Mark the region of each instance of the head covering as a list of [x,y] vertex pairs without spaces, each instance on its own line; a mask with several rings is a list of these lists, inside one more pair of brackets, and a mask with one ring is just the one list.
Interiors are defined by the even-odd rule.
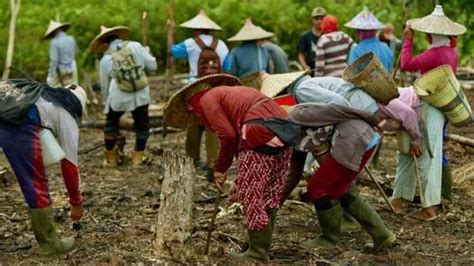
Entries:
[[179,25],[182,27],[191,29],[195,29],[216,30],[221,30],[221,27],[216,23],[208,17],[204,9],[201,9],[199,13],[196,16],[189,20]]
[[101,26],[101,32],[94,38],[90,44],[89,49],[93,52],[99,53],[100,52],[105,52],[108,48],[107,44],[104,41],[105,38],[113,34],[114,34],[118,35],[120,39],[128,39],[128,38],[130,34],[130,28],[123,26],[118,26],[110,28],[104,27],[106,26]]
[[271,98],[275,97],[289,86],[305,75],[306,71],[301,71],[299,72],[288,73],[282,74],[276,74],[268,75],[263,81],[260,90],[261,93]]
[[359,39],[362,40],[370,38],[372,38],[376,37],[377,33],[377,31],[375,30],[356,30],[358,31]]
[[326,16],[327,13],[325,9],[321,7],[317,7],[313,9],[311,15],[313,17]]
[[187,110],[187,101],[195,94],[201,91],[207,90],[219,86],[237,86],[241,84],[238,78],[228,74],[215,74],[203,77],[183,87],[173,95],[165,106],[163,116],[164,114],[164,119],[167,125],[178,128],[186,128],[190,126],[198,124],[197,117]]
[[323,33],[328,33],[338,31],[338,22],[336,17],[332,15],[326,15],[322,20],[321,25],[321,29]]
[[383,28],[384,28],[384,26],[369,10],[367,6],[364,6],[363,10],[355,16],[352,20],[345,24],[346,27],[362,30],[379,30]]
[[247,18],[244,25],[238,33],[232,37],[227,40],[230,41],[247,41],[263,39],[269,38],[273,36],[274,35],[272,32],[268,32],[261,28],[261,27],[254,25],[251,19]]
[[451,41],[451,40],[448,36],[436,34],[429,34],[430,46],[430,48],[441,47],[445,46],[450,47]]
[[434,34],[455,36],[463,34],[466,32],[466,27],[460,24],[453,21],[444,15],[443,9],[441,5],[436,5],[434,11],[429,15],[422,18],[411,19],[407,21],[407,25],[413,29],[421,32]]
[[51,20],[50,21],[48,27],[45,34],[44,33],[43,39],[47,39],[53,37],[52,34],[54,32],[59,29],[66,31],[70,28],[70,23],[63,23]]

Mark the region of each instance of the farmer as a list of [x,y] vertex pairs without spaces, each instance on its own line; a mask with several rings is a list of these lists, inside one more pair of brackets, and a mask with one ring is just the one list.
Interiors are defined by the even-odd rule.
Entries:
[[90,45],[91,52],[104,54],[100,61],[100,84],[105,104],[106,123],[104,131],[105,151],[105,161],[106,165],[113,168],[118,166],[119,161],[118,150],[116,146],[116,142],[119,135],[119,121],[122,115],[126,112],[131,112],[134,120],[134,127],[136,135],[135,147],[132,156],[132,163],[133,167],[140,167],[144,159],[144,153],[149,135],[149,126],[148,107],[150,100],[150,90],[146,75],[145,70],[154,71],[157,67],[156,60],[147,49],[137,42],[123,40],[129,37],[130,29],[127,27],[120,26],[109,28],[102,26],[101,31],[93,40]]
[[386,43],[391,50],[393,55],[395,55],[395,53],[401,49],[402,41],[396,37],[395,33],[395,29],[393,25],[390,23],[386,23],[381,31],[378,36],[379,36],[380,41]]
[[63,87],[72,84],[78,84],[78,78],[75,57],[77,44],[76,46],[75,38],[65,33],[70,27],[70,23],[63,23],[51,20],[47,30],[43,37],[44,40],[48,39],[52,39],[50,46],[49,55],[50,59],[47,81],[48,85],[55,87]]
[[53,220],[48,181],[43,161],[42,150],[47,149],[40,143],[40,135],[43,130],[51,130],[66,156],[61,160],[61,169],[71,208],[69,216],[73,220],[78,221],[83,215],[83,198],[80,191],[80,177],[78,165],[78,146],[79,136],[78,121],[85,110],[87,96],[82,88],[74,85],[64,88],[53,88],[47,85],[28,80],[8,80],[0,82],[0,145],[16,176],[27,204],[34,234],[39,246],[39,253],[43,255],[52,255],[66,253],[73,249],[75,242],[74,238],[60,238]]
[[[218,25],[207,16],[204,10],[201,10],[199,14],[192,19],[181,24],[181,27],[192,29],[193,37],[172,46],[171,51],[172,55],[176,58],[187,59],[189,64],[190,71],[189,78],[190,83],[206,73],[199,75],[199,69],[203,68],[204,59],[200,61],[204,46],[211,47],[215,53],[212,54],[218,57],[219,63],[214,74],[221,72],[228,71],[230,67],[229,51],[226,45],[223,41],[212,35],[213,32],[221,30],[221,27]],[[187,128],[186,145],[186,152],[194,161],[195,166],[206,172],[208,177],[212,175],[214,162],[217,156],[218,144],[217,136],[209,131],[205,132],[206,138],[205,142],[207,159],[205,163],[200,162],[201,139],[205,130],[202,124]],[[168,21],[169,32],[171,33],[175,30],[173,21]],[[169,34],[168,42],[173,43],[173,34]]]
[[299,105],[289,110],[290,120],[305,127],[301,130],[307,134],[303,139],[296,149],[318,153],[316,157],[320,167],[309,180],[307,186],[309,200],[314,203],[322,234],[315,239],[304,241],[301,246],[308,249],[323,247],[331,247],[337,245],[340,241],[342,214],[341,207],[350,214],[360,223],[373,239],[373,247],[376,251],[390,246],[396,241],[396,237],[385,225],[375,210],[356,193],[350,192],[351,183],[355,180],[362,170],[369,162],[381,137],[374,129],[380,121],[371,113],[332,103],[308,103]]
[[164,113],[165,121],[172,126],[184,126],[196,123],[197,118],[209,129],[218,135],[220,143],[220,149],[214,173],[218,188],[223,185],[234,157],[238,157],[238,173],[234,184],[229,192],[230,200],[238,200],[244,207],[245,217],[249,238],[249,249],[243,254],[231,254],[232,258],[239,260],[253,259],[263,262],[268,262],[272,235],[276,219],[276,215],[291,153],[291,149],[283,142],[282,137],[276,137],[286,134],[274,129],[269,129],[275,121],[284,127],[289,126],[286,121],[287,113],[269,98],[265,96],[253,88],[239,86],[240,82],[233,76],[222,74],[206,77],[186,86],[174,95]]
[[287,55],[282,48],[278,45],[270,41],[270,38],[266,38],[259,41],[260,45],[267,50],[270,55],[272,61],[274,66],[274,70],[273,73],[275,74],[279,74],[286,73],[290,72],[290,68]]
[[[444,15],[442,7],[438,4],[432,14],[421,18],[409,20],[406,28],[404,32],[404,41],[401,54],[401,70],[425,73],[432,69],[445,64],[449,64],[455,73],[458,65],[458,55],[456,49],[456,36],[460,35],[466,32],[466,28],[464,26],[454,22]],[[440,200],[438,199],[439,189],[437,186],[441,186],[441,196],[447,199],[451,199],[451,192],[452,178],[448,160],[446,154],[443,152],[442,165],[442,177],[441,184],[436,183],[426,189],[432,190],[436,197],[431,200],[426,199],[427,202],[423,211],[417,217],[429,220],[435,218],[434,207],[425,208],[439,204]],[[416,56],[412,56],[413,38],[413,33],[412,29],[426,33],[430,46],[426,51]],[[392,203],[397,209],[403,209],[407,204],[406,200],[412,201],[411,193],[394,195]],[[439,173],[434,170],[430,172],[423,173],[423,178],[439,180]],[[439,133],[433,141],[430,137],[430,144],[434,145],[438,143]],[[426,171],[432,168],[425,166]],[[435,110],[430,111],[439,115]],[[411,186],[409,186],[406,190],[411,190]],[[400,178],[403,178],[402,173],[400,173]],[[434,134],[429,129],[428,132]],[[428,128],[431,128],[428,122]],[[434,109],[433,107],[428,109]]]
[[306,31],[301,35],[296,48],[298,53],[298,61],[303,67],[305,71],[312,71],[315,67],[315,57],[316,59],[315,51],[315,47],[317,43],[319,38],[322,34],[321,25],[322,20],[327,13],[325,9],[321,7],[317,7],[312,10],[311,16],[312,18],[312,28]]
[[361,56],[369,52],[373,52],[381,62],[387,72],[391,72],[393,68],[393,54],[388,46],[377,38],[377,30],[383,29],[384,25],[369,11],[367,7],[363,7],[365,8],[344,26],[356,29],[360,40],[360,43],[352,48],[349,55],[348,62],[350,65]]
[[227,40],[233,42],[240,41],[244,42],[231,50],[231,67],[229,73],[235,76],[240,77],[249,74],[262,71],[269,73],[273,73],[274,69],[273,63],[270,55],[268,51],[260,45],[260,40],[272,37],[274,34],[266,31],[259,26],[255,26],[250,18],[247,18],[244,25],[238,33]]
[[322,19],[321,28],[323,34],[318,40],[315,53],[316,53],[314,76],[327,76],[340,77],[347,66],[347,60],[350,50],[354,43],[351,37],[345,33],[339,30],[337,19],[335,16],[327,15]]

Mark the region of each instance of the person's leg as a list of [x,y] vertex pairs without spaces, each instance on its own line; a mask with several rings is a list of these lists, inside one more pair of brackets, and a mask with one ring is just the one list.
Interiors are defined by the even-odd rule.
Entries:
[[442,185],[441,192],[442,198],[446,199],[447,200],[452,200],[452,174],[449,162],[447,150],[445,145],[447,140],[448,131],[448,127],[449,127],[447,122],[445,122],[443,130],[443,151],[442,158],[443,162],[442,167]]
[[109,110],[106,116],[106,121],[104,131],[105,153],[104,151],[105,158],[105,162],[106,166],[113,167],[118,167],[118,154],[116,148],[116,141],[119,136],[120,132],[119,127],[119,123],[120,119],[124,112],[117,112],[113,110],[109,106]]
[[187,129],[186,141],[185,146],[186,154],[193,159],[194,163],[195,166],[198,167],[200,163],[200,151],[201,139],[203,132],[203,127],[199,125],[195,126],[192,126]]
[[300,181],[302,176],[307,155],[308,153],[295,150],[293,150],[292,155],[290,160],[290,164],[288,176],[286,179],[285,183],[280,199],[280,206],[282,206],[285,201],[290,195]]
[[395,180],[392,197],[391,198],[391,203],[396,213],[400,214],[405,212],[406,207],[408,207],[408,201],[413,201],[415,195],[416,189],[416,180],[414,159],[413,159],[412,155],[398,153],[397,166],[395,177]]
[[138,167],[142,165],[144,157],[144,153],[149,135],[150,135],[149,130],[149,124],[148,105],[138,107],[132,111],[132,115],[134,122],[134,128],[136,136],[134,151],[132,155],[132,163],[133,167]]

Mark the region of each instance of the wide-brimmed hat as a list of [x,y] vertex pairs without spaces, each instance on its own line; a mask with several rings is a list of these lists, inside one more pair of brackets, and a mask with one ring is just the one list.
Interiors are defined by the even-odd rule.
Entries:
[[359,13],[347,23],[344,25],[347,27],[356,29],[361,30],[379,30],[384,28],[384,26],[369,10],[367,6],[364,6],[363,10]]
[[271,32],[269,32],[258,26],[254,25],[251,19],[247,18],[244,25],[237,34],[227,40],[230,41],[247,41],[264,39],[272,37],[274,34]]
[[101,26],[100,30],[101,30],[99,34],[94,38],[90,44],[89,48],[91,52],[97,52],[95,53],[104,52],[108,49],[108,47],[104,40],[106,37],[111,35],[114,34],[118,35],[120,39],[128,39],[129,36],[131,31],[130,28],[123,26],[118,26],[110,28],[104,27],[106,26]]
[[443,35],[454,36],[460,35],[466,33],[466,27],[449,19],[444,13],[441,5],[437,5],[434,10],[430,15],[420,18],[411,19],[407,21],[407,25],[414,30],[426,33]]
[[327,15],[327,11],[322,7],[317,7],[313,9],[311,15],[312,17],[316,17],[325,16]]
[[271,98],[275,97],[277,95],[286,89],[287,87],[300,78],[305,75],[306,71],[299,71],[301,72],[296,72],[280,74],[276,74],[268,75],[263,81],[260,90],[261,93]]
[[52,34],[55,31],[59,29],[63,29],[61,30],[66,31],[71,27],[70,23],[64,23],[51,20],[50,21],[48,27],[45,34],[44,33],[43,39],[47,39],[53,37]]
[[198,92],[218,86],[237,86],[241,84],[237,77],[227,74],[216,74],[203,77],[185,86],[175,93],[165,105],[163,115],[164,115],[164,119],[167,125],[178,128],[185,128],[200,123],[196,116],[187,110],[187,102],[190,97]]
[[196,29],[217,30],[221,30],[221,27],[216,23],[208,17],[204,9],[201,9],[199,13],[196,16],[189,20],[179,25],[182,27],[192,29]]

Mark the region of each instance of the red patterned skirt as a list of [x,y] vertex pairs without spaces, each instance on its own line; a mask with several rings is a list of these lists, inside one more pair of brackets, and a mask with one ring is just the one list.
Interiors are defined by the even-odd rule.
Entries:
[[263,229],[267,224],[269,220],[266,210],[279,207],[280,199],[281,195],[288,172],[289,165],[292,149],[290,148],[285,151],[277,155],[268,155],[256,152],[252,150],[245,150],[240,152],[238,156],[238,173],[235,182],[238,193],[238,197],[239,201],[243,206],[246,218],[246,222],[247,228],[254,231]]

